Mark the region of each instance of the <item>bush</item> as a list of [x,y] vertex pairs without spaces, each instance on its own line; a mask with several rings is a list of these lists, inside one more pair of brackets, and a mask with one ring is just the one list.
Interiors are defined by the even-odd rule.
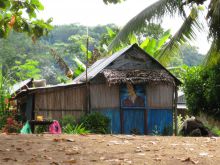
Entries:
[[3,128],[7,123],[7,118],[11,116],[11,113],[3,112],[1,112],[0,115],[0,130],[4,129]]
[[49,127],[48,125],[38,125],[36,126],[35,127],[35,131],[34,132],[38,134],[45,133],[43,132],[48,132],[49,130],[48,126]]
[[220,129],[218,129],[218,127],[207,124],[205,126],[209,129],[214,136],[220,136]]
[[92,113],[82,117],[80,121],[80,123],[84,123],[83,124],[87,130],[89,130],[93,133],[104,134],[109,133],[109,127],[110,119],[107,117],[98,112],[94,112]]
[[3,128],[2,131],[8,133],[19,133],[22,127],[22,124],[17,122],[14,118],[10,117],[8,117],[7,120],[6,124]]
[[188,68],[186,73],[184,76],[184,90],[186,98],[188,108],[192,115],[197,115],[201,112],[213,117],[219,121],[220,117],[220,67],[220,63],[214,66],[210,67],[196,67]]
[[63,128],[63,132],[69,134],[87,134],[91,132],[89,130],[85,130],[87,129],[82,125],[84,124],[76,125],[76,126],[69,124],[68,124],[64,127]]
[[76,125],[76,121],[74,116],[70,115],[67,115],[63,117],[59,122],[62,127],[64,127],[68,125],[68,124],[72,125]]
[[0,112],[0,129],[2,132],[11,133],[19,133],[21,128],[22,128],[21,120],[20,122],[18,119],[18,115],[17,111],[12,111],[7,110]]
[[220,131],[217,127],[213,127],[211,130],[211,132],[215,135],[220,136]]
[[[177,121],[178,131],[177,132],[178,136],[182,136],[182,132],[181,131],[183,127],[184,121],[188,119],[190,117],[187,115],[184,117],[183,118],[181,114],[180,113],[177,117]],[[175,127],[175,123],[173,123],[174,128]]]

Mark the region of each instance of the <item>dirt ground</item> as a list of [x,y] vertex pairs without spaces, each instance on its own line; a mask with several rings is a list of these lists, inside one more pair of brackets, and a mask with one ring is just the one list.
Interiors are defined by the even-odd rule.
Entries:
[[145,136],[107,135],[50,135],[46,134],[42,135],[12,135],[0,134],[0,164],[7,165],[39,165],[43,164],[48,165],[62,165],[75,164],[90,165],[97,164],[118,165],[135,164],[133,165],[164,164],[172,165],[191,164],[216,165],[220,164],[220,138],[212,138],[168,137]]

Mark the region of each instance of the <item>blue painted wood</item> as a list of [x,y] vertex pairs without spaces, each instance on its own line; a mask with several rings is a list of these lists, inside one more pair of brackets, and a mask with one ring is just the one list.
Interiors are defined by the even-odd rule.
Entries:
[[110,120],[110,132],[114,134],[119,134],[121,132],[120,129],[121,128],[120,125],[120,111],[115,109],[105,109],[100,111],[98,112],[100,112],[104,115],[108,117]]
[[150,109],[148,112],[148,117],[147,124],[148,128],[147,130],[150,135],[156,134],[163,135],[172,135],[173,131],[173,117],[172,110],[170,109]]
[[123,109],[124,117],[124,133],[127,134],[139,134],[143,135],[144,133],[144,111],[146,110],[140,109]]
[[120,86],[120,99],[121,107],[123,111],[123,126],[124,134],[144,134],[144,130],[145,126],[144,121],[144,113],[146,105],[145,86],[143,85],[133,85],[135,92],[137,96],[134,102],[132,101],[131,101],[127,87],[127,85],[125,84]]

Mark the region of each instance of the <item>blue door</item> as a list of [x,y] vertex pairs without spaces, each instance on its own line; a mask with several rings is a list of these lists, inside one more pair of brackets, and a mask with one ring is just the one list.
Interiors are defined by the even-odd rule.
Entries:
[[146,118],[145,114],[146,108],[146,104],[145,87],[142,85],[131,85],[133,86],[122,85],[120,88],[120,95],[122,114],[122,125],[123,133],[128,134],[144,134],[145,132],[145,125]]
[[144,118],[144,110],[142,109],[125,109],[123,110],[124,124],[124,133],[127,134],[138,134],[140,135],[144,134],[145,127],[143,126],[145,125],[144,122],[145,121]]
[[148,128],[147,130],[148,134],[153,135],[172,135],[173,131],[173,117],[172,110],[170,109],[150,109],[148,112],[148,117],[147,122]]

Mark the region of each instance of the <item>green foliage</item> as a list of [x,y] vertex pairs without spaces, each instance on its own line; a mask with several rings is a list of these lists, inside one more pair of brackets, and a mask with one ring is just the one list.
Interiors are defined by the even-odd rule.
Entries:
[[220,44],[220,34],[219,30],[220,24],[220,12],[216,12],[220,10],[220,5],[219,1],[215,0],[211,1],[205,0],[192,0],[188,1],[182,0],[175,1],[171,0],[161,0],[155,2],[148,6],[130,20],[127,23],[120,31],[109,46],[109,51],[115,48],[122,43],[126,43],[130,35],[142,30],[142,28],[154,22],[159,22],[164,20],[164,16],[169,16],[174,19],[176,18],[173,16],[178,16],[184,18],[184,20],[178,31],[174,34],[167,44],[163,46],[157,58],[164,65],[168,65],[170,58],[171,58],[179,54],[180,48],[181,45],[187,43],[191,40],[196,39],[197,29],[200,33],[204,30],[203,23],[203,18],[202,13],[205,9],[207,14],[205,17],[209,27],[209,37],[213,39],[212,42],[212,46],[209,52],[208,57],[206,61],[212,63],[216,61],[216,58],[219,62]]
[[10,98],[9,89],[10,85],[10,81],[8,76],[3,76],[3,68],[1,64],[0,67],[0,113],[4,113],[4,111],[6,111],[9,107],[8,99]]
[[157,125],[155,125],[153,131],[152,129],[152,134],[153,136],[157,136],[160,135],[160,132]]
[[86,70],[86,65],[76,57],[74,59],[75,63],[76,61],[77,67],[74,71],[74,76],[76,77],[80,75],[80,74]]
[[[187,115],[184,117],[181,116],[181,114],[177,116],[177,125],[178,129],[177,133],[180,137],[182,135],[181,131],[183,126],[184,121],[188,119],[190,117]],[[175,126],[175,124],[172,125]]]
[[183,57],[183,63],[189,66],[196,66],[201,65],[205,57],[204,55],[199,54],[196,47],[188,45],[184,44],[186,45],[184,45],[180,47],[181,55],[182,59]]
[[69,122],[64,128],[63,126],[63,132],[69,134],[86,134],[90,133],[90,131],[86,129],[83,125],[84,124],[76,125],[75,126],[70,124]]
[[205,90],[203,85],[204,83],[202,79],[202,68],[200,67],[192,67],[187,69],[184,75],[184,88],[185,96],[187,101],[187,105],[190,111],[193,115],[197,115],[205,106],[205,101],[204,90]]
[[84,123],[83,124],[88,131],[89,129],[92,133],[105,134],[109,132],[109,127],[110,119],[107,117],[98,112],[94,112],[92,113],[82,117],[80,121],[80,123]]
[[44,35],[48,34],[48,33],[52,28],[53,27],[49,24],[52,22],[52,18],[46,21],[38,19],[37,18],[37,14],[35,13],[44,9],[43,5],[41,4],[39,0],[31,0],[19,1],[9,0],[5,0],[0,2],[0,38],[6,38],[9,34],[11,30],[13,30],[17,32],[24,32],[28,33],[28,35],[32,36],[33,41],[34,40]]
[[7,120],[11,115],[12,114],[8,111],[1,111],[0,114],[0,129],[1,131],[6,124],[7,122]]
[[37,68],[39,64],[39,62],[34,60],[31,60],[27,59],[23,65],[20,61],[16,61],[17,66],[12,67],[12,71],[15,73],[17,81],[18,80],[25,80],[29,78],[39,79],[40,77],[40,70],[41,69]]
[[[162,47],[168,40],[171,36],[170,30],[168,30],[165,32],[164,33],[161,29],[160,33],[161,31],[160,37],[159,37],[156,39],[150,36],[154,36],[154,35],[146,36],[147,35],[143,33],[145,32],[140,32],[137,34],[133,33],[128,36],[128,38],[125,43],[120,43],[111,51],[115,52],[129,45],[136,43],[149,54],[155,58],[157,59],[159,56],[158,57],[158,52]],[[106,39],[105,43],[109,44],[109,42],[113,40],[113,39],[116,35],[117,30],[116,28],[114,32],[112,29],[108,28],[107,31],[107,41]],[[155,36],[160,36],[157,34],[156,33]],[[153,25],[150,26],[156,26],[156,24]],[[102,41],[101,43],[103,43]]]
[[48,126],[46,125],[39,125],[35,126],[35,131],[34,132],[38,134],[45,133],[43,132],[48,132]]
[[[41,77],[46,79],[49,84],[56,84],[60,83],[67,82],[68,79],[64,76],[63,70],[60,70],[59,66],[52,56],[50,54],[50,50],[53,49],[60,55],[71,69],[75,71],[78,75],[84,70],[78,67],[78,65],[74,59],[78,58],[84,65],[86,57],[85,49],[86,43],[86,27],[81,25],[75,24],[71,25],[67,25],[57,26],[50,32],[48,36],[43,37],[35,44],[33,44],[32,39],[25,35],[19,33],[13,32],[9,35],[7,39],[0,39],[0,62],[11,72],[12,68],[18,65],[15,61],[19,61],[22,65],[26,63],[26,60],[33,60],[38,62],[37,68],[40,69],[40,73]],[[90,56],[95,47],[99,47],[99,41],[103,33],[107,33],[106,26],[98,26],[94,27],[89,27],[89,48]],[[17,73],[13,71],[12,78],[20,81],[18,77],[14,74]],[[108,27],[112,27],[114,25],[107,25]],[[82,44],[85,47],[81,47]]]
[[171,136],[173,133],[173,129],[172,124],[168,124],[170,125],[165,126],[162,133],[163,136]]
[[218,127],[214,127],[209,130],[215,135],[220,136],[220,129],[216,128]]
[[1,131],[7,133],[19,133],[22,127],[22,126],[21,122],[20,122],[16,120],[17,112],[15,111],[7,111],[9,110],[6,111],[2,113],[1,112],[0,119],[1,119],[0,126]]
[[208,115],[212,116],[218,120],[220,119],[220,85],[219,87],[220,81],[220,62],[216,65],[211,67],[204,68],[200,67],[195,67],[189,68],[184,76],[185,76],[184,90],[185,92],[187,103],[189,109],[192,114],[196,115],[200,112],[206,113]]
[[64,127],[68,125],[66,124],[75,125],[76,125],[76,121],[74,116],[70,115],[67,115],[65,116],[59,121],[62,127]]

